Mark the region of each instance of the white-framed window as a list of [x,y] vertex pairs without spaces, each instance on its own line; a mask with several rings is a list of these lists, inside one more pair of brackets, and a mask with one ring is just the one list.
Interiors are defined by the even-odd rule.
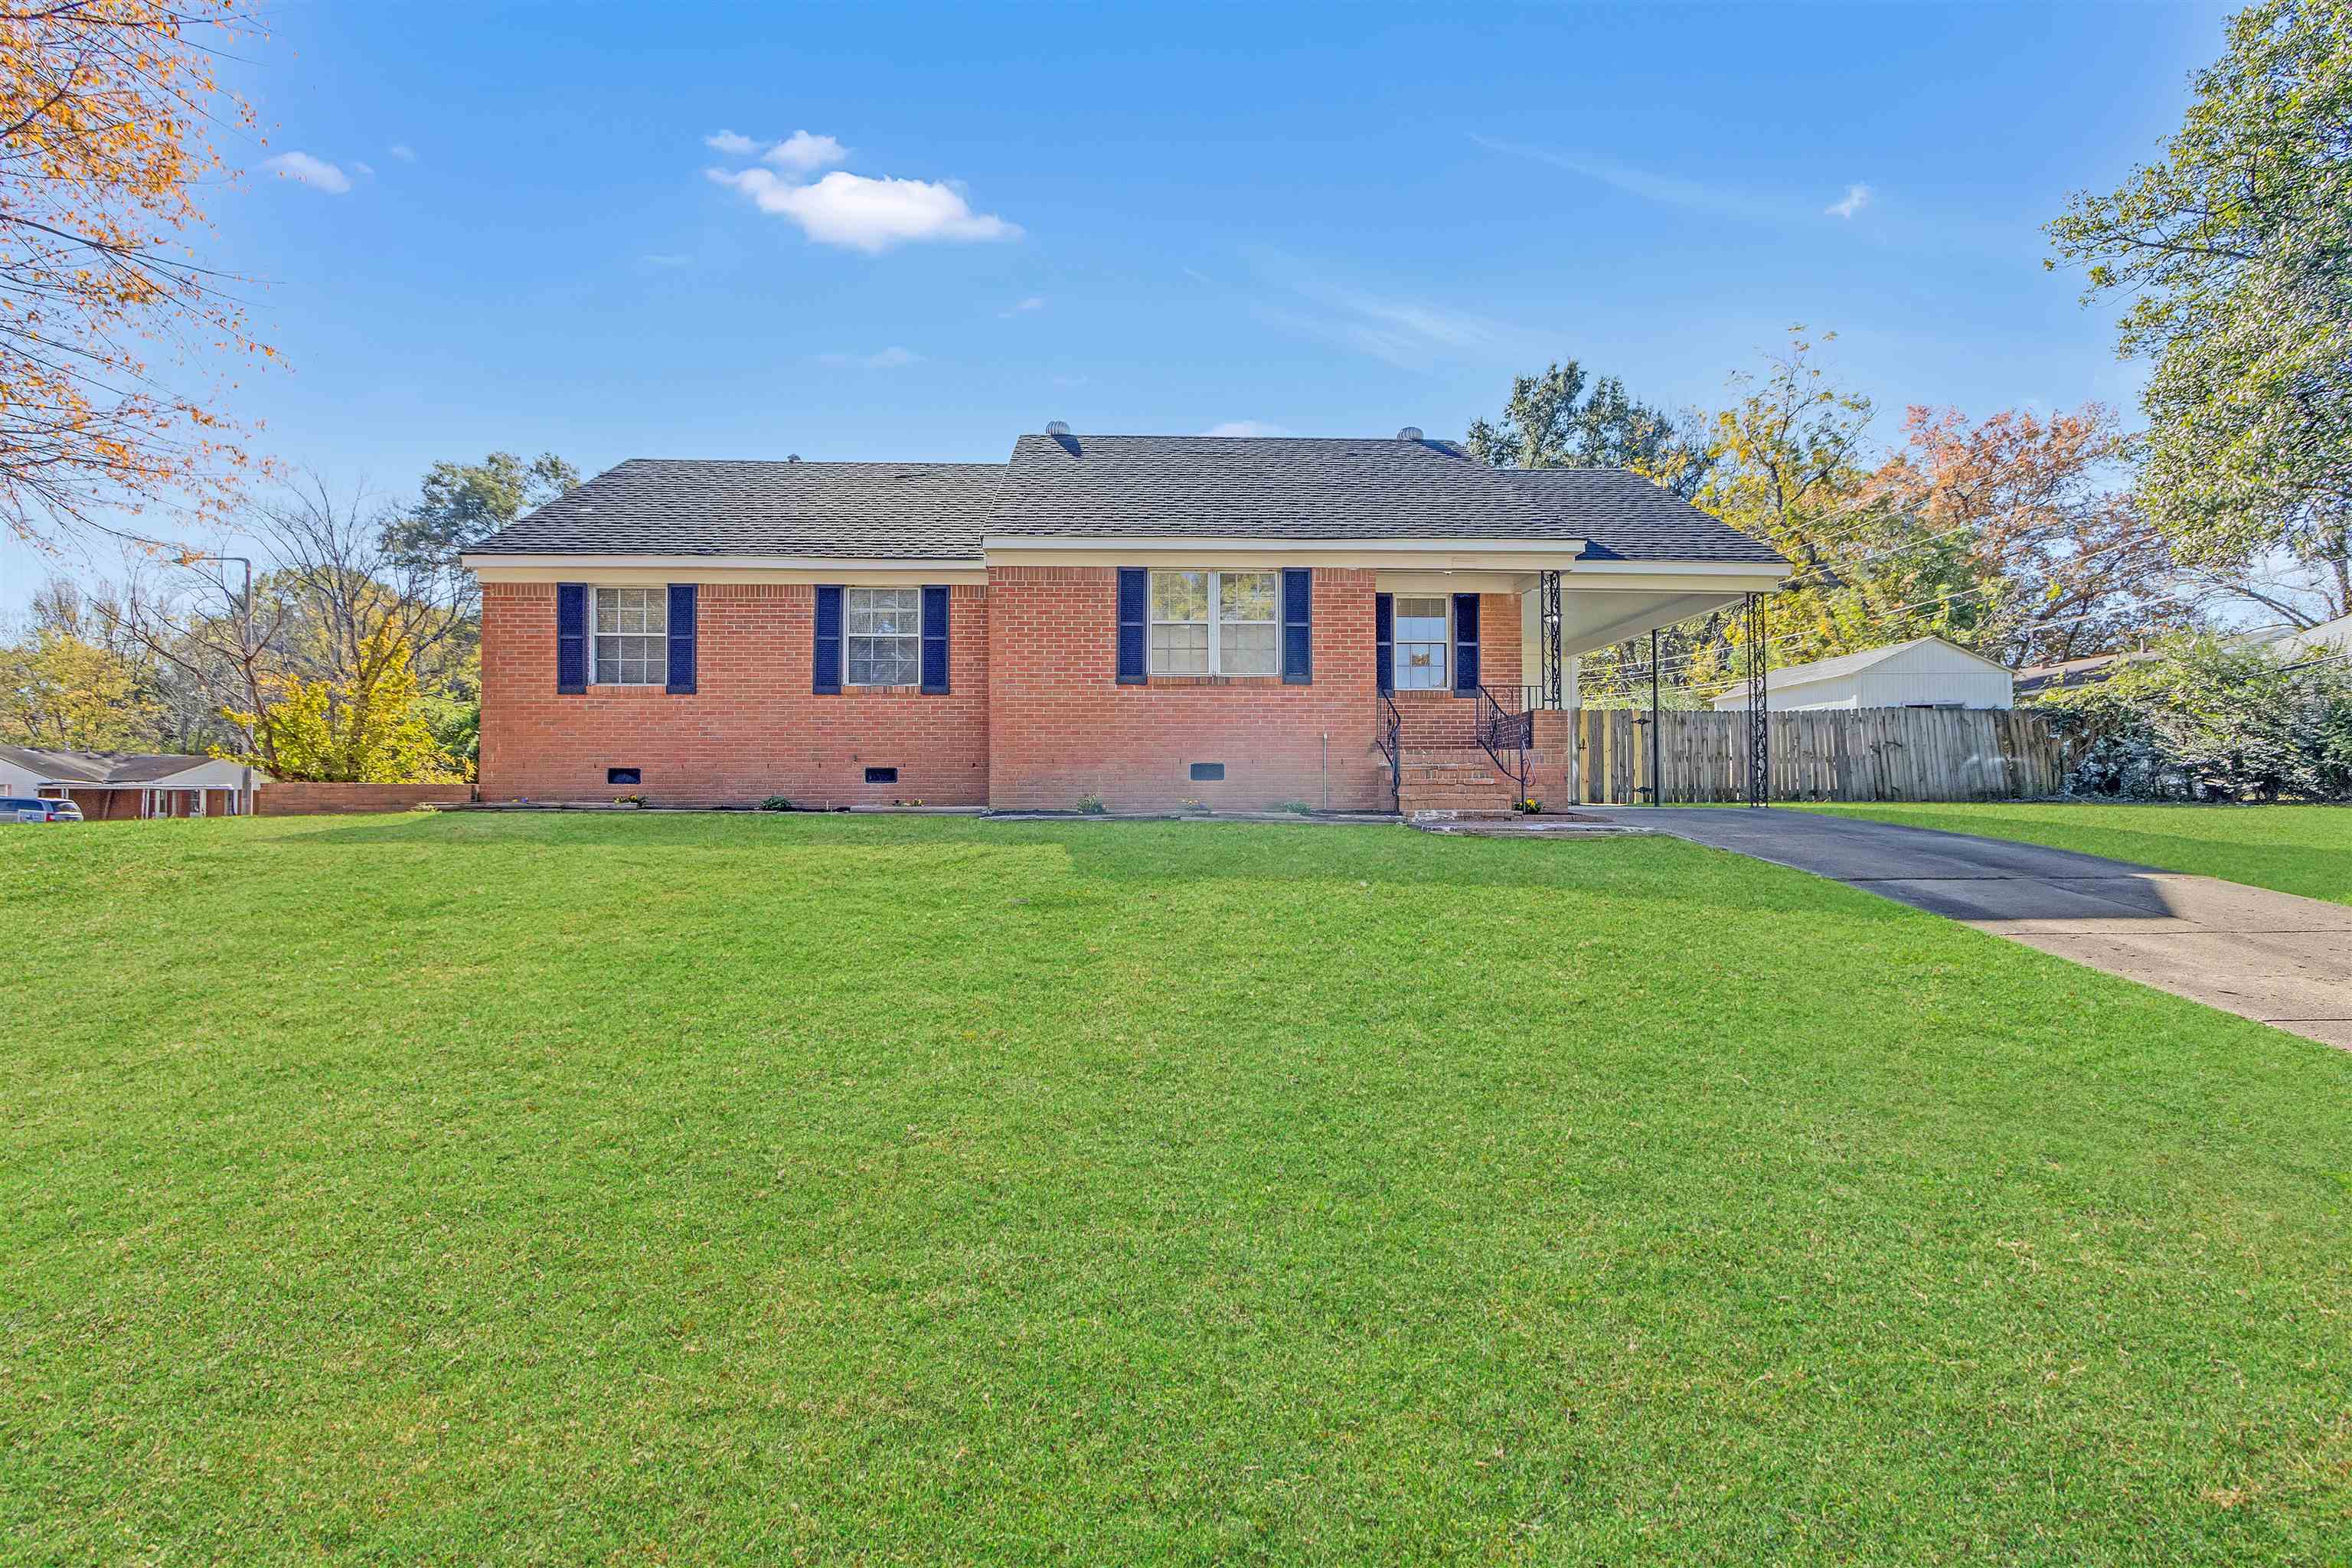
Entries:
[[1150,674],[1163,676],[1268,676],[1279,673],[1278,572],[1152,571],[1151,575]]
[[844,683],[863,686],[908,686],[920,684],[922,590],[919,587],[851,588],[844,590]]
[[1449,605],[1444,595],[1412,596],[1399,595],[1391,600],[1393,685],[1396,690],[1446,690],[1450,637]]
[[593,662],[589,679],[593,684],[621,685],[665,684],[667,679],[667,587],[596,587],[594,593]]

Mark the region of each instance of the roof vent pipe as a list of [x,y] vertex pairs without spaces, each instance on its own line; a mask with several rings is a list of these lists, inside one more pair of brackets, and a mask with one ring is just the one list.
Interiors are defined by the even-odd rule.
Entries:
[[1406,426],[1398,432],[1397,439],[1403,441],[1420,441],[1423,439],[1423,433],[1420,427]]
[[1066,422],[1060,420],[1051,420],[1044,426],[1047,435],[1058,437],[1070,435],[1070,427]]

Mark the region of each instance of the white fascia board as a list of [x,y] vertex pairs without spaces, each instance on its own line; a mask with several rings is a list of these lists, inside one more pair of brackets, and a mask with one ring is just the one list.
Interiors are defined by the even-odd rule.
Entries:
[[1789,575],[1790,569],[1785,563],[1778,567],[1762,562],[1694,561],[1579,561],[1570,568],[1578,576],[1640,575],[1768,578],[1776,583]]
[[1183,552],[1206,556],[1235,552],[1364,555],[1455,553],[1497,555],[1541,554],[1572,557],[1580,553],[1587,542],[1580,538],[1513,540],[1410,537],[1339,540],[1242,536],[1041,536],[992,535],[982,538],[982,550],[989,553],[1037,551],[1086,552],[1107,553]]
[[536,554],[491,553],[460,554],[460,564],[476,573],[504,568],[547,569],[680,571],[759,571],[915,572],[926,570],[982,571],[985,566],[982,557],[892,558],[702,555],[615,554],[580,552]]

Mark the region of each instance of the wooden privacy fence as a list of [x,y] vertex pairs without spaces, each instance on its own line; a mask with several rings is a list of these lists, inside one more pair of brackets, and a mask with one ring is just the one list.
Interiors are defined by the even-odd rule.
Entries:
[[[1960,801],[2048,796],[2062,791],[2065,770],[2063,744],[2039,715],[2020,711],[1883,708],[1770,712],[1768,716],[1770,745],[1770,799],[1795,801]],[[1744,712],[1662,711],[1658,716],[1660,799],[1668,804],[1739,803],[1747,799],[1748,715]],[[1643,804],[1651,798],[1649,714],[1646,710],[1580,710],[1577,716],[1578,795],[1591,804]]]

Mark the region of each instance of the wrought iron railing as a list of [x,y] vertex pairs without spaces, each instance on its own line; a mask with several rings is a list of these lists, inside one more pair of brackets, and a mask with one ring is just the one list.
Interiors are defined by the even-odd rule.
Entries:
[[1396,810],[1402,810],[1402,715],[1391,693],[1382,690],[1380,694],[1384,711],[1381,742],[1381,750],[1388,760],[1391,776],[1392,802]]
[[[1499,768],[1516,779],[1515,809],[1528,800],[1527,752],[1534,748],[1534,721],[1530,688],[1506,689],[1517,700],[1517,708],[1506,708],[1495,690],[1482,685],[1479,689],[1480,715],[1475,731],[1479,743]],[[1505,760],[1506,752],[1512,753],[1512,760]]]

